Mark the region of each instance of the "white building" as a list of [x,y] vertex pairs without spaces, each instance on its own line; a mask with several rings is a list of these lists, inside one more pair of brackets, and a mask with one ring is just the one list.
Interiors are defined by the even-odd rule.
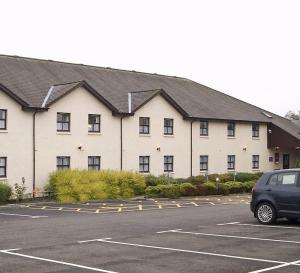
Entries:
[[13,184],[25,178],[29,190],[41,191],[46,183],[50,172],[62,168],[84,168],[130,170],[151,173],[157,175],[167,173],[175,177],[187,177],[206,173],[247,172],[263,172],[275,169],[294,167],[300,155],[300,127],[286,119],[189,80],[182,78],[66,63],[9,56],[0,56],[0,180]]

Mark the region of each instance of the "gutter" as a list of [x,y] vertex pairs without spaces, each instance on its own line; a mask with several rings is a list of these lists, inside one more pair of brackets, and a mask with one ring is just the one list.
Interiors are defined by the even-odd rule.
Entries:
[[190,140],[190,164],[191,162],[190,169],[190,175],[192,178],[193,174],[193,121],[191,121],[190,134],[191,139]]
[[36,190],[36,116],[37,112],[36,110],[33,114],[33,129],[32,133],[33,145],[33,171],[32,188],[32,196],[33,200],[35,198]]
[[122,172],[123,168],[123,118],[125,117],[121,117],[120,120],[120,169]]

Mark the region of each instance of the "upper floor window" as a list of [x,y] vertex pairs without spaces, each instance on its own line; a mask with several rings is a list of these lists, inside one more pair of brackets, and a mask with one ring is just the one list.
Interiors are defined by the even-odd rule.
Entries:
[[235,135],[235,126],[236,128],[235,124],[236,126],[235,122],[231,122],[231,121],[227,123],[227,136],[232,137],[236,136]]
[[169,118],[165,118],[164,121],[164,134],[167,135],[173,135],[174,120]]
[[0,177],[6,177],[7,173],[7,158],[5,157],[0,157]]
[[70,113],[57,113],[57,131],[68,131],[66,132],[70,131]]
[[100,170],[100,165],[101,157],[99,156],[88,156],[88,169],[91,170]]
[[100,122],[101,118],[100,115],[96,114],[89,114],[88,117],[88,132],[98,132],[99,134],[100,130]]
[[148,173],[150,170],[150,157],[148,156],[139,156],[139,172],[144,173]]
[[253,123],[252,126],[252,137],[259,137],[259,133],[260,125],[257,123]]
[[62,170],[69,169],[70,167],[70,157],[68,156],[58,156],[57,159],[57,170]]
[[164,156],[164,172],[173,172],[174,168],[174,156]]
[[140,117],[139,120],[139,133],[142,134],[150,134],[150,118],[148,117]]
[[208,169],[208,156],[206,155],[201,155],[200,158],[200,171],[207,171]]
[[200,136],[208,136],[208,121],[200,121]]
[[259,169],[259,155],[253,155],[252,158],[252,168],[255,169]]
[[227,160],[227,169],[230,170],[234,170],[235,168],[235,155],[228,155]]
[[0,110],[0,130],[6,130],[7,128],[7,110],[1,109]]

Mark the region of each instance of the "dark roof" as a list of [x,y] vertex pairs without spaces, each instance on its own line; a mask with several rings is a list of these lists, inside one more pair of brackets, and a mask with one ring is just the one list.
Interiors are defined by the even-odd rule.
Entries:
[[[115,112],[120,113],[128,113],[128,92],[147,91],[152,90],[152,96],[158,90],[163,90],[164,95],[170,99],[169,101],[186,117],[195,118],[226,120],[269,122],[273,123],[300,140],[299,127],[286,119],[225,94],[190,80],[184,78],[130,71],[68,63],[11,56],[0,55],[0,88],[14,98],[25,107],[42,107],[51,87],[54,86],[48,101],[47,105],[49,105],[76,87],[78,83],[84,83],[85,87],[100,99],[106,102],[106,105]],[[133,109],[137,109],[141,105],[151,99],[151,92],[145,92],[141,95],[133,94]]]
[[300,127],[300,120],[292,120],[293,123]]

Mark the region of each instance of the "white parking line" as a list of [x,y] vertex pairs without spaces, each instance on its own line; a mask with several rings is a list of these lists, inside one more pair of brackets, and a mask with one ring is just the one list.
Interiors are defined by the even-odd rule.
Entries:
[[[17,256],[30,259],[43,261],[58,264],[60,264],[73,267],[84,269],[92,271],[108,273],[118,273],[118,272],[101,269],[77,264],[71,263],[55,260],[38,257],[29,255],[25,255],[20,253],[10,252],[14,250],[2,250],[0,253],[2,253],[10,255]],[[19,249],[13,249],[16,250],[21,250]]]
[[300,230],[300,227],[281,226],[274,225],[270,225],[254,224],[245,224],[238,222],[233,222],[229,223],[217,224],[219,226],[231,225],[244,226],[263,227],[261,228],[270,228],[287,229],[291,229]]
[[197,254],[209,256],[238,259],[243,260],[248,260],[253,261],[270,263],[281,264],[287,264],[287,262],[273,260],[269,260],[256,258],[237,256],[224,254],[213,253],[207,252],[197,251],[182,249],[164,247],[149,245],[138,244],[130,243],[115,241],[111,241],[111,239],[93,239],[95,240],[81,241],[81,243],[88,242],[99,242],[113,244],[131,246],[144,248],[155,249],[166,250],[175,252],[179,252]]
[[0,215],[11,216],[26,217],[34,219],[41,218],[46,218],[49,216],[42,216],[26,215],[20,214],[4,213],[0,213]]
[[298,261],[287,263],[280,265],[275,266],[262,269],[254,271],[248,272],[251,273],[259,273],[269,271],[280,268],[289,266],[294,265],[300,265],[298,264],[300,261],[299,259]]
[[249,240],[268,241],[272,242],[283,243],[300,244],[300,241],[292,241],[288,240],[272,239],[264,238],[252,237],[240,236],[221,234],[204,233],[196,232],[188,232],[177,229],[178,230],[161,231],[156,233],[171,233],[188,234],[204,236],[218,237],[229,238],[244,239]]

